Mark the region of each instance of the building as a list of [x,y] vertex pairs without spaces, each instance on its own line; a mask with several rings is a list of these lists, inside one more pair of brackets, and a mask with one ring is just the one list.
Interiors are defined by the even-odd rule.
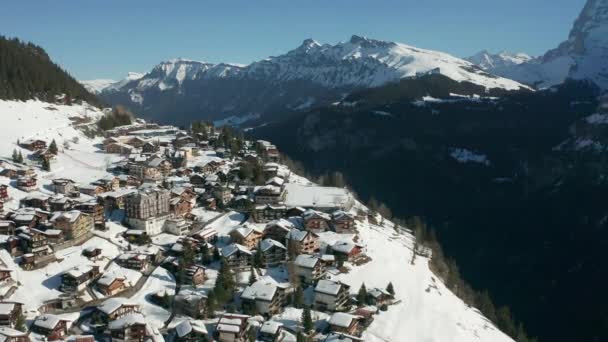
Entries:
[[205,326],[202,322],[198,321],[184,320],[173,328],[173,340],[177,342],[197,342],[202,341],[209,340],[207,330]]
[[94,222],[94,226],[98,228],[105,228],[105,213],[104,206],[96,200],[91,200],[86,202],[81,202],[74,205],[72,209],[77,210],[92,217]]
[[270,278],[264,278],[257,281],[245,288],[241,295],[242,307],[245,312],[257,313],[268,317],[280,313],[285,302],[287,285],[280,285]]
[[12,328],[6,327],[0,327],[0,339],[4,342],[30,342],[30,338],[26,332],[22,332]]
[[164,224],[170,213],[170,192],[166,190],[160,189],[147,188],[126,197],[125,202],[125,207],[127,219],[127,223],[135,229],[144,230],[149,235],[156,235],[162,232]]
[[108,325],[108,330],[113,341],[123,342],[140,341],[146,340],[147,334],[146,319],[140,312],[132,312],[109,322]]
[[202,266],[196,265],[192,265],[185,270],[185,284],[191,285],[195,286],[203,284],[205,280],[205,268]]
[[279,339],[283,330],[283,324],[279,322],[273,321],[267,321],[262,324],[259,330],[257,340],[264,342],[275,342],[279,341]]
[[316,233],[321,233],[329,230],[331,218],[330,215],[314,210],[310,209],[303,213],[302,217],[304,222],[305,229]]
[[170,200],[170,207],[171,213],[175,216],[186,216],[190,214],[192,210],[192,203],[191,201],[181,197],[175,197]]
[[266,224],[264,231],[264,238],[269,238],[278,241],[286,241],[287,236],[292,229],[296,229],[293,223],[287,220],[283,219],[278,220],[274,220]]
[[322,279],[318,281],[314,291],[314,308],[320,311],[341,311],[346,310],[349,306],[349,294],[350,286],[340,282],[326,279]]
[[125,268],[137,270],[142,271],[146,270],[151,263],[148,255],[143,254],[135,252],[127,252],[129,253],[124,253],[115,258],[115,262],[120,266]]
[[61,275],[61,284],[60,289],[65,292],[78,292],[84,290],[86,286],[99,276],[99,266],[93,265],[88,266],[77,266],[66,272]]
[[294,271],[296,276],[300,279],[302,283],[311,284],[315,283],[324,277],[326,273],[326,269],[325,264],[317,257],[312,255],[302,254],[297,256],[294,262]]
[[186,289],[182,289],[174,298],[174,306],[176,314],[181,314],[189,316],[196,319],[204,318],[206,314],[205,310],[207,297],[201,293]]
[[331,332],[348,334],[349,335],[358,335],[359,321],[359,317],[351,314],[340,312],[336,312],[330,317],[329,322],[330,330]]
[[215,329],[218,335],[218,342],[240,342],[245,341],[249,329],[248,320],[251,317],[246,315],[232,314],[224,314],[219,319]]
[[23,315],[23,309],[22,311],[23,304],[21,303],[8,301],[0,302],[0,326],[5,327],[15,328],[16,323],[19,316]]
[[256,251],[256,253],[262,253],[264,262],[266,266],[266,268],[277,267],[284,263],[287,258],[287,248],[281,243],[275,240],[267,238],[261,241],[259,246],[259,250]]
[[337,241],[332,245],[327,248],[328,252],[333,253],[339,261],[341,259],[345,261],[354,261],[362,255],[363,247],[355,243],[350,240],[344,240],[342,241]]
[[6,235],[10,236],[15,234],[15,230],[16,226],[14,222],[13,221],[5,220],[0,220],[0,235]]
[[286,196],[286,192],[284,188],[272,185],[266,185],[258,188],[254,191],[255,201],[256,204],[276,204],[280,203],[284,201]]
[[0,201],[6,201],[9,197],[8,190],[8,186],[4,184],[0,184]]
[[320,243],[318,235],[312,232],[303,230],[296,229],[292,229],[287,236],[287,247],[291,256],[291,252],[296,255],[301,254],[313,254],[320,250]]
[[133,302],[126,298],[120,297],[116,297],[105,300],[102,304],[97,307],[97,311],[104,317],[109,321],[112,321],[129,314],[139,312],[139,306],[137,303]]
[[286,216],[287,207],[283,205],[276,205],[267,204],[263,205],[257,205],[253,208],[252,213],[253,219],[254,217],[255,222],[262,223],[268,222],[280,219]]
[[126,278],[125,276],[118,275],[114,273],[104,273],[97,281],[96,285],[99,291],[103,294],[107,296],[113,296],[127,289]]
[[23,191],[28,192],[34,191],[37,187],[37,180],[35,176],[22,176],[17,179],[17,188]]
[[67,335],[68,325],[68,321],[63,319],[58,316],[50,314],[44,314],[37,316],[30,328],[32,332],[42,335],[46,337],[48,341],[62,340]]
[[367,291],[368,296],[369,304],[374,305],[378,307],[385,305],[389,305],[393,304],[394,300],[394,295],[393,295],[384,289],[378,288],[373,288]]
[[61,230],[67,240],[77,239],[87,234],[93,230],[95,223],[92,216],[73,209],[72,211],[62,212],[58,212],[54,214],[50,221],[55,229]]
[[253,249],[257,248],[258,244],[262,240],[263,234],[256,226],[252,225],[244,225],[232,230],[229,234],[231,238],[232,242],[245,246],[249,249]]
[[334,230],[338,233],[352,233],[355,229],[355,217],[353,214],[340,210],[332,213],[332,220],[331,222]]
[[43,150],[47,148],[47,144],[45,141],[38,139],[27,139],[29,140],[22,141],[19,145],[22,147],[31,151]]
[[192,224],[182,218],[168,218],[165,222],[163,230],[174,235],[183,236],[188,234],[192,228]]
[[253,253],[247,247],[237,244],[233,243],[233,244],[221,248],[220,253],[221,255],[231,268],[236,271],[241,271],[250,269],[252,263],[252,259]]

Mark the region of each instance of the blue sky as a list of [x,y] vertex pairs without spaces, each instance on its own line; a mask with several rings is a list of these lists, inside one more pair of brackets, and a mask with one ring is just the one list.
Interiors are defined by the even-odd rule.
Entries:
[[160,61],[177,57],[216,62],[248,63],[271,55],[278,55],[296,47],[306,38],[311,37],[322,43],[333,43],[348,40],[352,34],[400,42],[420,47],[445,51],[460,57],[472,54],[482,49],[520,51],[538,55],[555,46],[566,38],[572,24],[584,5],[585,0],[403,0],[399,1],[385,0],[238,0],[209,1],[199,0],[170,1],[142,0],[72,0],[50,1],[19,0],[4,2],[0,14],[0,34],[32,41],[44,47],[51,57],[79,79],[106,78],[120,79],[129,71],[146,72]]

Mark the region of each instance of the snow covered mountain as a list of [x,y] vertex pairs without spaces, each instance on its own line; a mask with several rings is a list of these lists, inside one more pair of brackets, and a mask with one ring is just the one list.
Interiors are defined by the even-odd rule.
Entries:
[[570,32],[568,39],[556,48],[549,51],[542,56],[522,63],[510,65],[493,65],[484,59],[471,58],[469,60],[490,72],[528,84],[535,85],[539,87],[549,87],[563,82],[566,78],[579,79],[587,79],[594,82],[604,90],[608,89],[608,0],[588,0]]
[[511,53],[504,51],[495,54],[491,53],[486,50],[483,50],[472,56],[466,58],[464,59],[478,66],[484,70],[491,73],[496,74],[502,70],[531,61],[534,58],[522,52],[516,53]]
[[115,90],[119,89],[129,82],[142,78],[145,74],[133,72],[129,72],[126,77],[119,81],[111,79],[99,79],[78,81],[89,91],[95,94],[99,94],[103,91],[108,90]]
[[146,117],[161,121],[167,121],[157,109],[177,113],[178,123],[187,123],[195,115],[213,119],[221,119],[232,116],[254,115],[304,109],[333,102],[356,89],[380,86],[387,83],[431,73],[442,74],[456,81],[466,81],[491,89],[515,90],[527,87],[513,80],[495,76],[467,61],[442,52],[422,49],[398,43],[371,39],[354,35],[349,41],[333,44],[321,44],[309,38],[298,47],[282,55],[270,57],[245,66],[224,63],[216,64],[179,59],[162,62],[142,77],[119,86],[107,87],[101,94],[108,102],[126,105],[140,112]]

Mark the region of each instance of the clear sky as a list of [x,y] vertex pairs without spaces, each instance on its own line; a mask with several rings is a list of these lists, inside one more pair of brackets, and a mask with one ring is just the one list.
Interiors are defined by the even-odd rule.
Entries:
[[138,0],[67,0],[49,1],[15,0],[3,2],[0,12],[0,34],[32,41],[46,49],[53,59],[79,79],[105,78],[120,79],[129,71],[145,72],[162,60],[180,57],[213,62],[247,63],[272,55],[277,55],[297,47],[305,38],[313,38],[322,43],[334,43],[348,40],[352,34],[400,42],[424,48],[439,50],[463,57],[484,49],[495,52],[500,50],[521,51],[537,56],[566,39],[573,22],[584,5],[585,0],[367,0],[223,0],[219,1],[191,0],[178,1]]

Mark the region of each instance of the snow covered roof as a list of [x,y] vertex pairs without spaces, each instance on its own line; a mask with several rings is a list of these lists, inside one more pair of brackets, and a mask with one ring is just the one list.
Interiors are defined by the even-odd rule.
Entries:
[[0,341],[5,341],[7,336],[8,337],[17,337],[24,336],[27,334],[25,333],[9,327],[0,327],[0,336],[4,337],[5,338],[0,338]]
[[0,315],[8,315],[14,310],[16,303],[12,302],[0,302]]
[[200,333],[207,334],[207,330],[203,322],[194,320],[185,320],[175,326],[175,330],[178,337],[181,338],[185,337],[193,331],[199,332]]
[[339,241],[336,241],[331,247],[332,250],[338,252],[346,254],[349,254],[356,246],[357,245],[353,242],[348,240],[343,240]]
[[59,220],[66,220],[72,223],[76,221],[80,216],[83,212],[76,210],[70,210],[72,211],[58,212],[54,213],[53,217],[49,220],[54,223]]
[[285,186],[287,193],[285,203],[287,206],[311,208],[330,208],[345,207],[353,199],[347,189],[332,187],[324,187],[312,185],[305,185],[294,183],[287,183]]
[[97,285],[107,286],[111,285],[115,280],[126,280],[126,276],[117,274],[116,272],[105,272],[97,281]]
[[266,251],[273,247],[273,246],[278,248],[285,249],[286,251],[286,247],[281,243],[275,240],[268,238],[269,239],[265,239],[259,244],[261,244],[260,247],[262,251]]
[[128,299],[123,297],[115,297],[109,299],[105,301],[99,306],[98,305],[98,310],[108,315],[110,315],[119,308],[124,305],[133,306],[137,306],[138,304],[134,302],[132,302]]
[[232,255],[238,251],[245,254],[252,255],[252,253],[248,248],[244,246],[239,244],[234,243],[232,244],[221,248],[221,255],[224,257],[228,257]]
[[298,241],[302,241],[309,235],[307,234],[311,234],[310,232],[303,230],[296,229],[292,229],[287,235],[287,238],[291,240]]
[[282,323],[274,321],[267,321],[262,324],[262,325],[259,332],[272,335],[276,334],[283,325]]
[[350,327],[353,321],[357,319],[357,316],[352,315],[347,313],[339,312],[335,312],[331,317],[329,321],[329,325],[334,325],[340,327],[346,328]]
[[331,219],[330,215],[315,210],[309,209],[302,214],[302,217],[306,220],[314,219],[317,218],[322,219],[328,221]]
[[255,300],[272,301],[276,293],[277,289],[277,283],[269,279],[260,279],[251,285],[246,288],[241,295],[241,297],[246,299]]
[[144,325],[146,324],[146,320],[143,314],[136,312],[132,312],[117,319],[113,321],[109,322],[108,327],[110,330],[123,329],[131,326],[137,324]]
[[320,260],[316,256],[304,254],[303,254],[296,256],[295,263],[296,265],[305,268],[314,268],[319,261]]
[[62,320],[60,317],[52,314],[44,314],[37,316],[33,323],[36,326],[44,329],[51,330],[55,328]]
[[93,266],[89,265],[79,265],[74,267],[68,271],[64,273],[72,277],[77,278],[81,277],[82,276],[87,273],[91,272],[93,270]]
[[373,288],[367,291],[368,295],[373,296],[371,297],[377,298],[383,296],[387,296],[392,297],[394,296],[384,289],[380,288]]
[[321,279],[317,284],[314,291],[317,292],[333,295],[337,295],[344,284],[340,282],[326,279]]

